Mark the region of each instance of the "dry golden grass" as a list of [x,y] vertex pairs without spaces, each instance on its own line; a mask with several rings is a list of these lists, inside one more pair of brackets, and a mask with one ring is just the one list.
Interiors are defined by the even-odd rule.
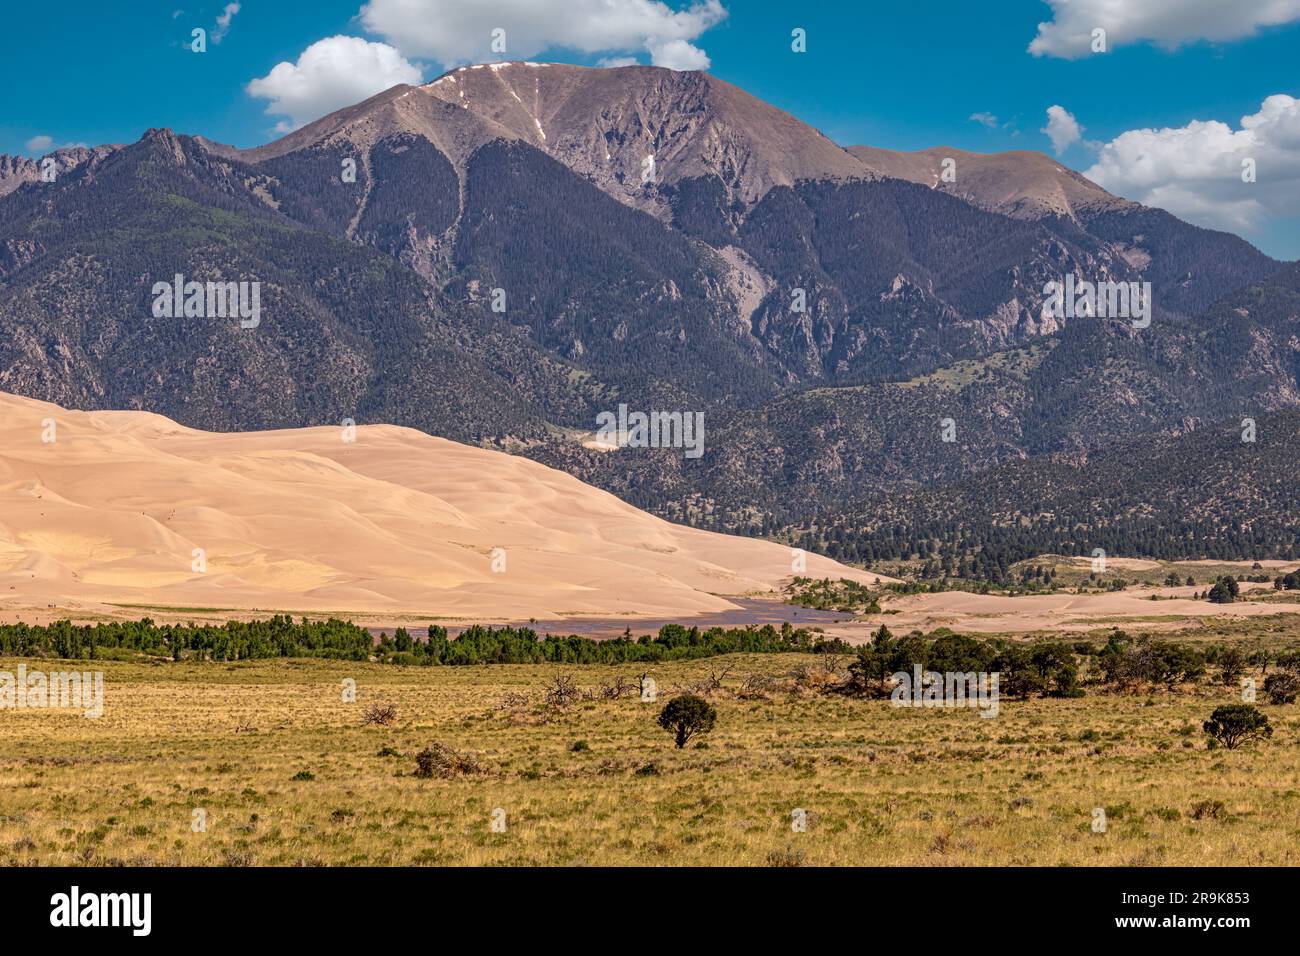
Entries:
[[[1284,865],[1300,863],[1300,707],[1261,706],[1276,727],[1273,740],[1239,751],[1207,750],[1199,724],[1233,692],[1206,684],[1193,693],[1003,702],[999,717],[983,719],[976,710],[918,710],[791,689],[749,700],[735,692],[749,674],[785,675],[820,660],[783,655],[754,655],[652,667],[661,697],[732,663],[707,745],[678,751],[653,719],[660,707],[631,698],[579,702],[551,720],[501,706],[507,694],[530,694],[535,704],[555,674],[568,673],[585,689],[622,676],[635,683],[638,667],[532,665],[417,669],[295,659],[233,664],[103,663],[106,711],[97,721],[70,711],[0,711],[0,865],[585,864]],[[480,773],[449,779],[415,777],[415,753],[437,740],[478,757]],[[363,726],[362,713],[373,703],[396,705],[393,727]],[[91,664],[27,661],[28,669],[87,669]],[[1108,832],[1091,833],[1093,808],[1108,807]],[[807,811],[807,832],[793,833],[791,812]],[[490,831],[495,807],[506,812],[506,833]],[[356,703],[342,702],[343,679],[356,680]],[[207,812],[206,832],[191,830],[195,808]],[[1223,811],[1194,817],[1195,806],[1217,801]]]

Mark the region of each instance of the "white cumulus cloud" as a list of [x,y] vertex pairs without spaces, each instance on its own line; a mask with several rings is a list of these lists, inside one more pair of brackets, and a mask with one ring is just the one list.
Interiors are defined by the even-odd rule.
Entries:
[[1053,20],[1038,25],[1038,34],[1028,47],[1035,56],[1052,56],[1073,59],[1092,54],[1093,29],[1105,29],[1108,50],[1122,45],[1151,42],[1170,49],[1201,40],[1230,41],[1253,35],[1262,27],[1275,26],[1300,20],[1300,0],[1045,0],[1052,8]]
[[422,80],[422,71],[388,44],[340,35],[319,40],[303,51],[296,63],[280,62],[265,76],[251,81],[246,89],[251,96],[270,100],[266,113],[289,118],[277,124],[277,131],[287,132],[340,108],[353,104],[398,84],[419,84]]
[[1048,136],[1052,143],[1054,152],[1059,156],[1075,143],[1080,141],[1082,136],[1082,128],[1073,115],[1059,105],[1053,105],[1047,109],[1047,125],[1039,131]]
[[[369,0],[359,14],[367,31],[382,37],[409,57],[427,57],[448,66],[495,60],[529,58],[548,50],[572,50],[587,54],[648,53],[652,64],[673,69],[707,69],[710,63],[707,54],[694,43],[702,33],[728,16],[720,0],[693,0],[680,10],[658,0],[496,0],[490,4],[479,0]],[[504,30],[505,52],[493,49],[493,30]]]
[[[1272,217],[1300,216],[1300,101],[1284,93],[1266,97],[1258,112],[1241,118],[1239,129],[1217,120],[1194,120],[1183,127],[1126,131],[1101,147],[1097,162],[1083,174],[1114,194],[1169,211],[1199,225],[1250,233]],[[1253,167],[1255,182],[1243,181],[1243,168]]]
[[33,156],[41,156],[56,150],[60,150],[80,148],[88,148],[88,144],[84,141],[66,142],[56,145],[53,137],[43,134],[39,134],[27,140],[24,145],[26,153]]
[[671,39],[666,41],[654,41],[648,44],[653,65],[679,71],[707,70],[711,62],[706,52],[683,39]]

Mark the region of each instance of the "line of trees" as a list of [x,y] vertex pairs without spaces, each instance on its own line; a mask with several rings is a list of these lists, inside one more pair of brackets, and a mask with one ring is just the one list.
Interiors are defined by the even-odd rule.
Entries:
[[277,615],[267,620],[231,621],[221,625],[157,624],[149,618],[133,621],[75,625],[65,619],[45,625],[0,625],[0,654],[23,657],[56,657],[70,659],[95,659],[102,656],[118,657],[118,650],[175,659],[227,661],[281,657],[316,657],[364,661],[370,657],[374,640],[368,631],[352,623],[338,620],[294,622],[288,615]]
[[537,663],[608,664],[696,659],[732,653],[853,653],[854,647],[839,639],[828,639],[803,628],[795,628],[787,622],[778,628],[768,624],[760,627],[702,629],[675,624],[663,625],[656,634],[634,638],[629,631],[617,639],[597,640],[577,635],[540,635],[531,628],[472,626],[452,640],[444,627],[430,625],[428,641],[418,642],[402,627],[391,637],[384,637],[376,649],[380,660],[387,663],[426,665],[465,665],[503,663]]
[[[1008,697],[1083,697],[1083,681],[1118,690],[1195,683],[1210,675],[1226,686],[1236,686],[1249,668],[1260,668],[1265,673],[1265,692],[1271,703],[1290,703],[1300,696],[1300,650],[1273,652],[1257,649],[1247,652],[1234,645],[1196,646],[1132,635],[1115,628],[1101,647],[1087,641],[1018,643],[998,638],[982,640],[940,629],[927,638],[916,632],[896,637],[882,624],[869,644],[856,648],[843,691],[858,696],[887,696],[893,673],[910,672],[916,666],[939,673],[999,673],[1000,692]],[[1269,675],[1271,665],[1279,669]]]
[[1081,696],[1081,670],[1087,661],[1092,680],[1118,688],[1197,682],[1214,668],[1216,677],[1226,685],[1234,685],[1249,668],[1279,668],[1270,698],[1300,691],[1300,650],[1273,652],[1227,645],[1191,646],[1113,630],[1105,646],[1086,641],[1021,643],[1000,639],[978,639],[941,629],[924,636],[919,631],[897,637],[881,625],[868,645],[858,646],[789,624],[705,629],[668,623],[653,634],[599,640],[577,635],[540,635],[530,628],[471,626],[453,640],[444,627],[430,626],[428,641],[416,640],[404,627],[376,642],[367,629],[336,619],[296,622],[285,614],[268,619],[219,625],[159,625],[149,619],[78,626],[63,620],[46,625],[0,625],[0,656],[87,659],[150,656],[182,661],[230,661],[284,657],[311,657],[422,666],[537,663],[610,664],[690,660],[737,653],[800,653],[852,655],[847,692],[870,696],[886,693],[892,674],[919,666],[936,672],[998,672],[1005,696]]
[[1020,644],[999,640],[981,640],[948,632],[930,641],[915,633],[896,638],[883,624],[874,634],[871,643],[857,649],[856,656],[849,666],[849,678],[843,690],[857,696],[886,696],[889,692],[892,674],[911,671],[916,666],[939,673],[999,673],[999,691],[1009,697],[1026,697],[1032,695],[1071,697],[1083,696],[1075,648],[1061,643]]

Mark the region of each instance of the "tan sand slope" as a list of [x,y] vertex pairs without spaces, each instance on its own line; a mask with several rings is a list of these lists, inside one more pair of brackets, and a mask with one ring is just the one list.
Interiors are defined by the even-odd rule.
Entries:
[[[0,616],[14,617],[14,609],[121,603],[186,607],[312,611],[378,611],[474,618],[689,614],[732,610],[729,596],[770,593],[793,574],[791,551],[774,543],[697,531],[657,519],[563,473],[525,459],[431,437],[415,430],[384,425],[358,426],[350,443],[341,427],[221,434],[193,431],[158,415],[136,412],[78,412],[0,392]],[[805,574],[873,581],[875,576],[810,554]],[[198,548],[207,568],[194,570]]]

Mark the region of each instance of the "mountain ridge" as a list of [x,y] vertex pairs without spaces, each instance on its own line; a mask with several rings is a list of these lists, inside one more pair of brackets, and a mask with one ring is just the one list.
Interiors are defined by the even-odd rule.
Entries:
[[[250,151],[156,128],[131,145],[83,154],[51,183],[25,180],[0,200],[0,387],[81,407],[156,409],[190,426],[227,430],[306,426],[342,420],[397,422],[460,440],[508,448],[560,467],[658,513],[745,531],[798,517],[789,510],[840,506],[891,482],[955,481],[1013,459],[1067,451],[1098,454],[1109,445],[1231,413],[1230,402],[1267,411],[1297,403],[1297,347],[1287,270],[1237,237],[1188,225],[1159,210],[1097,198],[1090,184],[1043,156],[1031,160],[1067,207],[1035,208],[1041,189],[999,190],[1006,162],[958,153],[957,175],[986,173],[987,191],[962,195],[924,181],[949,149],[927,150],[912,179],[878,173],[798,120],[713,78],[645,67],[605,70],[514,63],[458,69],[422,87],[396,87]],[[600,454],[580,446],[597,413],[624,403],[642,409],[705,411],[715,445],[689,466],[665,450]],[[149,284],[176,275],[261,281],[267,319],[256,332],[192,317],[162,323],[149,315]],[[1041,289],[1066,274],[1153,285],[1152,327],[1046,313]],[[798,133],[824,177],[774,176],[782,137]],[[934,422],[949,416],[963,425],[961,449],[931,447]],[[637,175],[650,148],[669,160],[644,184]]]
[[[1081,212],[1134,208],[1140,204],[1114,196],[1076,171],[1071,170],[1041,152],[1024,150],[983,153],[938,146],[907,153],[867,146],[849,146],[847,151],[869,168],[883,174],[943,190],[981,207],[1016,218],[1037,219],[1052,215],[1078,220]],[[945,179],[944,163],[952,159],[951,182]]]

